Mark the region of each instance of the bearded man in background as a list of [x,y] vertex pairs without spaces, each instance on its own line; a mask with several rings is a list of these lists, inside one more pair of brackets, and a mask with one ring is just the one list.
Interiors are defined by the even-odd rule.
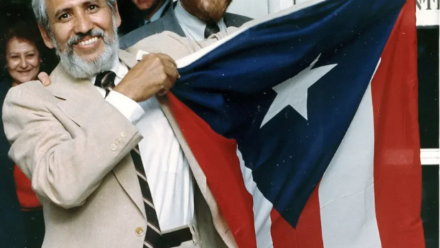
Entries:
[[161,18],[154,22],[145,25],[137,29],[122,37],[120,41],[122,50],[134,45],[145,38],[164,31],[169,31],[175,33],[180,36],[199,42],[219,32],[229,34],[230,30],[228,27],[240,27],[251,19],[247,17],[226,12],[226,11],[232,0],[177,0],[172,5]]

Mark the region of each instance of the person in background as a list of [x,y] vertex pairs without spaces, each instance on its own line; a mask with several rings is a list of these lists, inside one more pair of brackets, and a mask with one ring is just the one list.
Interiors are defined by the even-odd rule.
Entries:
[[[9,76],[3,80],[0,85],[0,89],[2,105],[6,94],[10,87],[13,87],[28,81],[35,80],[40,70],[41,58],[41,39],[36,25],[34,25],[35,29],[32,29],[32,25],[25,23],[18,23],[12,28],[10,28],[4,40],[4,48],[5,68],[8,72]],[[3,170],[2,177],[13,177],[16,185],[16,196],[5,204],[11,204],[16,205],[17,199],[21,207],[21,217],[10,220],[16,222],[12,225],[20,225],[20,221],[24,223],[24,239],[25,245],[22,247],[33,248],[41,247],[43,240],[45,229],[42,209],[34,191],[32,189],[31,182],[16,165],[14,166],[12,161],[7,158],[7,154],[9,145],[4,135],[3,126],[2,126],[0,151]],[[3,247],[14,247],[12,246],[0,246]]]
[[195,41],[201,41],[216,33],[221,32],[228,34],[227,27],[239,27],[251,19],[247,17],[225,12],[232,1],[233,0],[179,0],[173,3],[171,7],[167,9],[162,18],[154,22],[149,23],[127,34],[120,39],[120,46],[122,50],[132,46],[141,40],[149,36],[166,31],[174,32],[180,36],[188,38]]
[[143,24],[145,24],[158,20],[170,5],[172,1],[170,0],[132,0],[132,1],[141,12],[143,17]]
[[126,34],[144,25],[157,20],[163,16],[171,5],[173,1],[171,0],[123,0],[119,2],[119,6],[120,12],[123,17],[123,19],[120,27],[117,32],[121,35]]

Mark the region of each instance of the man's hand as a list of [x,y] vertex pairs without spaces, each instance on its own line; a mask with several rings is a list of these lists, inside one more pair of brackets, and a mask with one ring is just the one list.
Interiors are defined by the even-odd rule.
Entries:
[[167,55],[163,54],[146,54],[138,64],[134,66],[119,84],[113,89],[116,91],[128,97],[137,102],[141,102],[148,99],[156,94],[164,94],[173,87],[177,78],[180,78],[175,61]]
[[49,86],[51,83],[49,76],[46,72],[41,72],[38,74],[38,78],[43,85],[45,86]]

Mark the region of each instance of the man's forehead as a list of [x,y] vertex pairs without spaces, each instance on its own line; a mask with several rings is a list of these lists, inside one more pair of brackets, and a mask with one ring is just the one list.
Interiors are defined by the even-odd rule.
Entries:
[[92,4],[95,3],[95,4],[99,3],[103,3],[107,0],[45,0],[46,4],[47,10],[54,13],[61,10],[66,9],[70,9],[78,6],[82,6],[88,4],[88,3]]

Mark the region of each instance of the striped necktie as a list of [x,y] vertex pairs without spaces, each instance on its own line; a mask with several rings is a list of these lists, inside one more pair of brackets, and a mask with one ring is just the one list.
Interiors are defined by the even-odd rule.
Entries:
[[145,237],[144,242],[144,248],[158,248],[162,247],[161,240],[161,232],[157,215],[154,205],[151,192],[140,155],[138,146],[131,151],[131,155],[135,166],[143,197],[143,200],[147,218],[147,228]]
[[116,74],[112,71],[104,71],[106,72],[99,73],[96,77],[94,84],[94,85],[103,89],[106,91],[105,97],[107,97],[110,91],[110,89],[114,88],[115,84],[114,83],[116,76]]

